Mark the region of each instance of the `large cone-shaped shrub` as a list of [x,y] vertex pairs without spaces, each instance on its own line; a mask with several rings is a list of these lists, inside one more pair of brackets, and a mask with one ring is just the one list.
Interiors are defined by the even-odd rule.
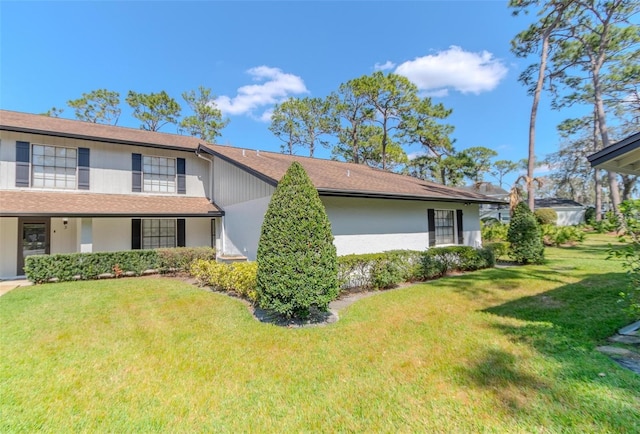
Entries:
[[542,238],[541,230],[534,215],[529,208],[524,202],[520,202],[516,207],[511,218],[507,235],[507,240],[510,244],[509,256],[518,263],[523,264],[533,263],[538,265],[544,261],[544,246]]
[[270,201],[262,226],[257,255],[258,266],[256,288],[260,306],[290,317],[307,318],[312,307],[326,311],[329,303],[337,297],[339,289],[337,275],[337,257],[329,220],[324,207],[315,188],[302,166],[295,161],[280,181]]

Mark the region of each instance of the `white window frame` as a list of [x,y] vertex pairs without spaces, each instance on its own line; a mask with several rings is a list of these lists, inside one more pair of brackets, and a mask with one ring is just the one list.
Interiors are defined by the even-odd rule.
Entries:
[[[77,189],[78,175],[78,148],[34,143],[35,144],[31,144],[30,154],[30,187],[37,188],[56,189],[73,190]],[[40,148],[42,148],[42,152],[35,153]],[[68,154],[72,151],[73,156]]]
[[[152,155],[142,155],[142,191],[148,193],[177,193],[177,158]],[[160,164],[163,162],[167,164]]]
[[[434,209],[434,222],[435,244],[436,246],[440,246],[455,245],[457,242],[457,235],[456,230],[457,226],[456,217],[456,210],[450,209]],[[451,226],[441,226],[437,223],[444,221],[443,217],[438,215],[444,213],[450,213],[451,217]],[[444,234],[447,238],[445,243],[442,239],[443,238],[442,229],[444,228],[448,229],[450,227],[451,229],[451,234]],[[449,242],[447,241],[452,240]]]
[[177,219],[141,219],[141,248],[143,249],[168,248],[177,247]]

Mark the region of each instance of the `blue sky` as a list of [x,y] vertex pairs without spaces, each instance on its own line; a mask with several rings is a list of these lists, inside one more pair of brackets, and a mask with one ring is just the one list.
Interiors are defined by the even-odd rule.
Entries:
[[[455,126],[454,137],[458,151],[473,146],[486,146],[499,152],[499,159],[519,160],[527,156],[528,127],[531,99],[516,78],[532,60],[518,59],[510,53],[510,41],[517,32],[525,28],[533,17],[512,17],[506,1],[339,1],[133,2],[41,2],[1,0],[0,5],[0,108],[40,114],[53,106],[65,108],[62,117],[74,118],[66,102],[94,89],[103,88],[120,92],[123,112],[118,126],[139,127],[124,99],[129,90],[144,93],[166,91],[186,108],[180,93],[202,86],[211,88],[219,106],[230,120],[218,143],[254,149],[279,151],[280,142],[268,129],[268,116],[274,104],[291,96],[325,97],[342,83],[380,69],[404,75],[420,87],[422,93],[454,110],[448,122]],[[541,157],[558,149],[556,125],[570,114],[550,111],[547,96],[539,109],[536,154]],[[165,126],[161,131],[175,133],[175,126]],[[417,146],[405,150],[411,154],[421,151]],[[317,156],[328,158],[330,151],[320,151]]]

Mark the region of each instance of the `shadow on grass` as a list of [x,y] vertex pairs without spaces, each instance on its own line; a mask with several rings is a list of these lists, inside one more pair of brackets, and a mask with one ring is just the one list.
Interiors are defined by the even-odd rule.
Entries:
[[[626,280],[626,273],[607,273],[587,276],[579,282],[564,285],[537,295],[519,298],[481,311],[493,315],[489,325],[498,330],[512,342],[532,348],[543,359],[524,361],[502,349],[483,348],[473,363],[460,369],[460,380],[493,396],[503,409],[519,417],[537,419],[541,410],[530,407],[533,402],[546,402],[545,409],[560,429],[566,428],[562,419],[573,411],[588,413],[592,421],[607,420],[608,428],[615,432],[624,427],[640,427],[640,415],[637,411],[640,400],[640,376],[616,366],[614,362],[594,349],[620,327],[629,323],[631,319],[618,303],[618,292]],[[541,395],[547,397],[541,401],[533,397]],[[606,415],[616,415],[609,421]],[[517,323],[506,318],[522,321]]]
[[552,387],[537,376],[525,372],[517,366],[517,361],[515,356],[503,350],[492,348],[486,350],[472,366],[461,368],[459,372],[463,381],[469,382],[473,385],[488,391],[507,409],[512,412],[526,411],[527,403],[523,397],[530,395],[534,392],[543,392],[548,390]]

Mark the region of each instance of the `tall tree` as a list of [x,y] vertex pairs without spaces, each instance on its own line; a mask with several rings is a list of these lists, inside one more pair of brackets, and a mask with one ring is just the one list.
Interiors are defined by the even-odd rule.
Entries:
[[[538,22],[530,25],[528,29],[521,32],[512,40],[512,52],[519,57],[527,57],[539,50],[539,60],[537,64],[527,68],[519,80],[529,87],[529,92],[533,97],[530,117],[527,173],[526,182],[529,209],[534,211],[535,188],[534,184],[535,154],[535,137],[537,113],[541,94],[544,86],[550,47],[553,42],[554,32],[565,24],[567,7],[572,4],[572,0],[552,0],[545,3],[538,13],[540,18]],[[540,0],[510,0],[509,6],[514,9],[513,14],[527,13],[529,9],[540,5]],[[538,75],[534,86],[531,86],[536,70]]]
[[309,156],[313,157],[317,146],[329,147],[328,142],[322,138],[335,131],[337,120],[332,116],[330,101],[326,99],[305,97],[306,98],[291,98],[277,105],[274,109],[269,129],[284,142],[283,151],[292,154],[295,146],[301,146],[309,149]]
[[519,168],[518,163],[508,160],[498,160],[493,163],[493,170],[490,171],[490,174],[497,180],[500,187],[503,188],[504,178],[506,175],[515,171]]
[[87,93],[83,93],[81,98],[67,101],[67,105],[73,108],[77,119],[88,122],[106,124],[117,125],[121,113],[120,104],[120,94],[115,91],[110,91],[106,89],[98,89]]
[[179,126],[181,130],[192,136],[198,137],[203,140],[210,143],[214,143],[217,137],[221,136],[221,130],[229,123],[229,119],[223,119],[221,110],[216,107],[215,98],[211,93],[211,89],[200,86],[197,93],[192,90],[182,94],[183,98],[194,114],[189,116],[185,116],[180,122]]
[[[563,82],[575,92],[562,99],[567,103],[592,101],[594,107],[597,126],[602,146],[606,147],[611,144],[609,126],[607,121],[605,97],[608,93],[615,94],[629,86],[621,86],[621,82],[637,84],[640,58],[640,26],[630,23],[631,17],[640,12],[640,5],[637,1],[625,0],[575,0],[580,9],[571,16],[571,33],[568,37],[560,41],[552,59],[556,70],[563,70]],[[617,214],[620,198],[617,175],[608,171],[607,176],[612,207]]]
[[328,98],[333,111],[333,116],[337,121],[335,125],[338,142],[333,151],[334,154],[343,156],[344,160],[359,164],[362,162],[360,158],[362,153],[360,147],[362,142],[367,142],[369,137],[373,135],[371,131],[367,131],[368,124],[373,121],[375,111],[368,105],[365,97],[355,92],[353,86],[353,80],[340,85],[338,92],[332,94]]
[[350,84],[357,96],[364,97],[366,101],[375,111],[373,122],[377,123],[382,129],[381,150],[381,163],[382,169],[387,169],[387,146],[392,139],[392,135],[398,127],[404,113],[410,110],[416,104],[418,88],[405,77],[391,73],[386,75],[379,70],[369,76],[365,76],[352,80]]
[[463,185],[465,176],[469,177],[472,173],[474,166],[474,162],[463,152],[455,153],[439,158],[433,156],[425,155],[419,156],[413,159],[407,164],[406,173],[417,178],[434,181],[444,185],[455,186],[459,186]]
[[159,131],[165,124],[177,124],[181,109],[180,105],[164,91],[157,93],[142,94],[133,91],[129,91],[125,101],[133,108],[133,116],[142,122],[140,128],[149,131]]
[[472,181],[476,183],[482,182],[484,179],[484,174],[489,172],[492,166],[491,159],[498,155],[496,151],[485,147],[471,147],[461,151],[473,162],[473,166],[469,171],[469,176]]
[[436,157],[441,158],[454,152],[452,140],[449,138],[455,128],[451,125],[438,122],[445,119],[451,115],[453,109],[448,109],[441,103],[433,104],[431,98],[426,97],[416,101],[411,110],[404,111],[402,114],[402,120],[399,126],[401,136],[404,143],[419,143],[427,153]]

